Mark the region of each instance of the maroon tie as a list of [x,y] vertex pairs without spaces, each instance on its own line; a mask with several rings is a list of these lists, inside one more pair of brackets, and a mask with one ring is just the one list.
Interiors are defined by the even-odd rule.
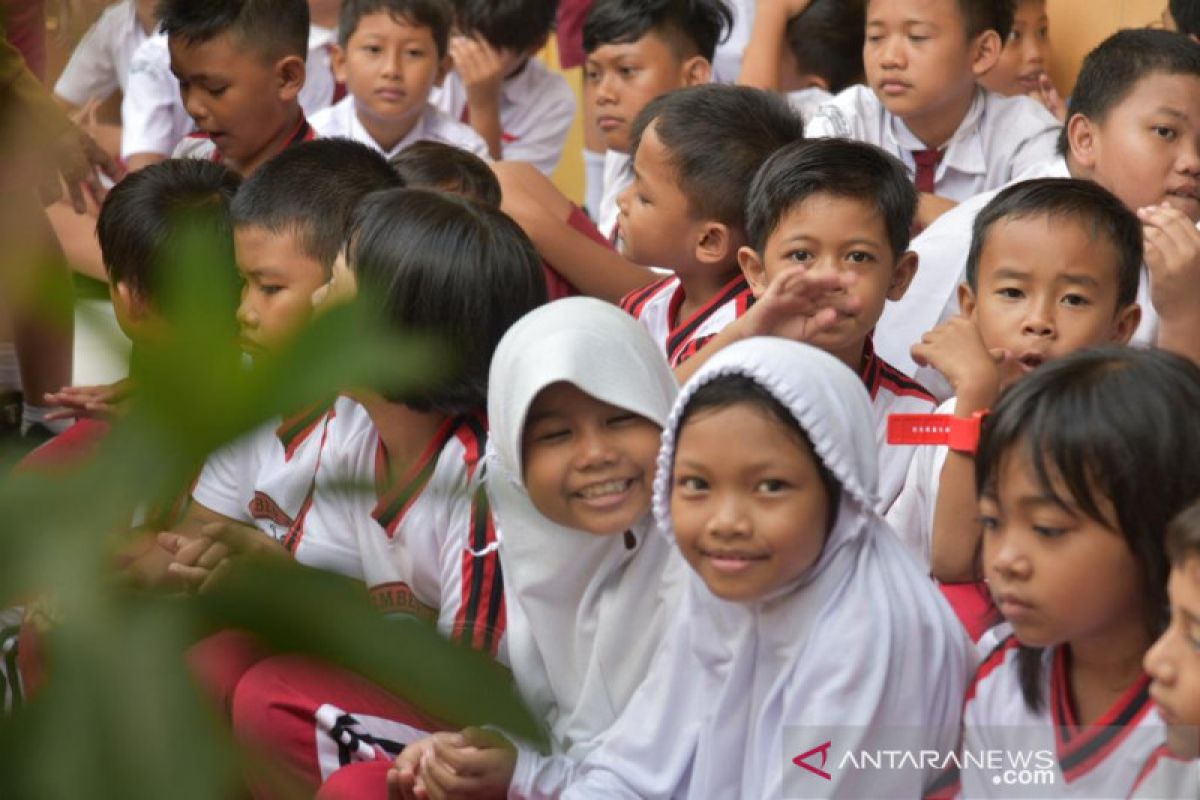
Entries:
[[935,178],[937,169],[944,155],[943,151],[937,150],[922,150],[912,152],[916,166],[915,185],[919,192],[931,194],[935,193]]

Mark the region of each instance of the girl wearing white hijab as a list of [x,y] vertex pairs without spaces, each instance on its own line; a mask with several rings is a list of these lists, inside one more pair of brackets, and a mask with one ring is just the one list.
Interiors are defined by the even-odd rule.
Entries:
[[614,722],[645,675],[686,571],[667,538],[657,532],[650,508],[660,434],[678,387],[658,348],[642,326],[615,306],[584,297],[557,301],[528,314],[505,334],[492,361],[489,396],[488,490],[498,530],[508,618],[507,643],[514,675],[525,699],[547,723],[555,752],[547,756],[520,744],[502,782],[491,782],[497,748],[477,733],[435,735],[402,753],[390,782],[405,791],[432,781],[443,791],[482,796],[507,782],[508,798],[556,797],[571,779],[576,763],[594,748],[600,735]]
[[[876,460],[871,409],[861,381],[834,357],[806,345],[766,338],[741,342],[716,355],[684,387],[665,426],[654,495],[655,517],[690,565],[680,603],[645,681],[563,796],[569,798],[638,798],[920,797],[957,743],[963,692],[974,658],[960,623],[876,511]],[[881,767],[863,768],[870,758]]]

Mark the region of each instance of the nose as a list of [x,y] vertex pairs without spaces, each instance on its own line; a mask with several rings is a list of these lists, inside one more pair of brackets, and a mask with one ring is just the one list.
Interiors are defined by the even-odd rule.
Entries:
[[632,184],[623,189],[618,195],[617,200],[618,208],[623,216],[628,216],[628,209],[634,189]]
[[1053,309],[1055,300],[1051,297],[1044,298],[1033,298],[1027,308],[1026,314],[1022,324],[1022,332],[1027,335],[1043,338],[1051,337],[1055,334],[1054,315]]
[[577,463],[580,468],[585,469],[606,466],[614,462],[616,458],[610,439],[603,431],[598,428],[589,426],[582,429],[578,435]]
[[208,111],[207,107],[200,99],[200,92],[195,91],[188,87],[181,86],[180,89],[181,98],[186,112],[195,122],[199,123],[206,119],[208,115]]
[[985,554],[987,562],[985,571],[992,572],[1008,580],[1028,578],[1031,572],[1031,565],[1027,556],[1016,537],[999,532],[991,533],[992,541]]
[[1194,136],[1186,139],[1181,148],[1177,164],[1178,169],[1181,173],[1195,177],[1200,176],[1200,137]]
[[597,105],[614,105],[617,99],[616,88],[616,81],[612,70],[605,70],[598,78],[592,91],[594,100]]
[[1176,674],[1170,654],[1171,639],[1174,634],[1174,628],[1169,627],[1149,649],[1146,653],[1143,660],[1143,667],[1145,671],[1151,678],[1160,683],[1168,686],[1174,683]]
[[878,46],[879,50],[879,64],[886,69],[898,69],[904,67],[904,46],[899,36],[884,36]]
[[236,315],[237,322],[242,329],[257,329],[259,322],[259,316],[249,298],[249,292],[245,287],[243,289]]
[[742,497],[738,491],[722,491],[714,497],[713,512],[710,517],[707,527],[710,535],[716,539],[727,540],[744,538],[749,535],[751,530],[750,521]]

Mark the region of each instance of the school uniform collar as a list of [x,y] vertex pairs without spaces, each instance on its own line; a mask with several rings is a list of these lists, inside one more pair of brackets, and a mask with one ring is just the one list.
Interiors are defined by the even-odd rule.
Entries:
[[[987,161],[980,129],[985,119],[986,95],[984,90],[978,88],[966,115],[948,142],[941,149],[944,153],[936,178],[941,179],[947,169],[952,169],[959,173],[971,175],[983,175],[987,173]],[[908,127],[901,118],[893,114],[889,114],[891,124],[885,128],[885,133],[898,150],[904,152],[906,162],[912,163],[912,153],[929,149]]]
[[353,95],[349,95],[341,101],[347,104],[349,111],[349,137],[358,141],[367,142],[389,159],[394,157],[406,148],[419,141],[430,138],[428,132],[437,111],[435,107],[427,103],[417,122],[407,135],[390,150],[384,150],[362,124],[358,116],[356,104]]

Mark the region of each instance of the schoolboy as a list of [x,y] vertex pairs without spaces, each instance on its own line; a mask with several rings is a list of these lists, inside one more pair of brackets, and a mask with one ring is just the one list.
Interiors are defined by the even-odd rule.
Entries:
[[982,191],[998,188],[1052,156],[1059,124],[1042,106],[1027,98],[1004,98],[979,88],[975,81],[995,65],[1012,24],[1012,0],[870,0],[867,5],[864,63],[868,85],[849,88],[821,109],[808,126],[809,136],[838,136],[873,143],[902,160],[923,196],[917,222],[923,228],[946,209]]
[[[790,144],[764,163],[748,192],[747,219],[748,240],[738,253],[740,268],[757,302],[747,314],[729,327],[710,345],[706,355],[740,338],[759,335],[778,335],[801,339],[834,355],[862,378],[870,394],[880,457],[878,490],[880,510],[888,509],[903,485],[912,453],[886,446],[887,417],[895,413],[928,413],[937,403],[925,389],[875,354],[871,335],[886,303],[902,297],[917,267],[916,257],[908,248],[917,195],[900,162],[874,146],[839,139],[824,139]],[[803,313],[793,314],[784,301],[783,287],[795,281],[825,281],[830,292],[815,287],[816,306],[836,309],[833,321],[813,326]]]
[[[1160,30],[1131,29],[1118,32],[1097,46],[1084,60],[1069,107],[1068,122],[1059,140],[1059,156],[1030,177],[1073,177],[1097,182],[1142,216],[1147,260],[1139,296],[1143,320],[1132,342],[1165,346],[1196,358],[1196,328],[1187,323],[1197,317],[1190,289],[1200,271],[1200,237],[1190,223],[1200,220],[1200,51],[1186,36]],[[911,375],[917,368],[908,351],[928,329],[958,313],[957,288],[962,281],[974,218],[995,195],[991,192],[967,201],[938,221],[913,242],[922,267],[904,300],[885,311],[877,338],[881,354]],[[922,370],[915,376],[943,400],[951,390],[932,371]]]
[[715,45],[731,24],[729,8],[720,0],[597,0],[589,13],[584,28],[584,45],[589,57],[585,69],[585,94],[592,106],[591,113],[604,138],[606,147],[605,186],[599,210],[593,210],[596,226],[543,175],[521,163],[500,163],[493,166],[503,189],[503,210],[520,224],[544,258],[578,292],[617,303],[627,292],[654,282],[656,274],[613,253],[619,209],[615,198],[633,181],[629,166],[630,125],[652,99],[672,90],[708,83],[712,74],[711,60]]
[[1131,798],[1200,797],[1200,500],[1183,511],[1172,520],[1167,531],[1167,549],[1172,563],[1167,592],[1171,602],[1170,624],[1144,657],[1144,669],[1151,679],[1150,694],[1167,726],[1167,742],[1153,754],[1141,771]]
[[558,0],[453,0],[454,29],[448,45],[454,66],[430,100],[453,119],[467,123],[485,140],[491,159],[530,162],[544,174],[551,175],[558,165],[576,110],[576,97],[563,76],[550,70],[536,56],[548,40],[555,18]]
[[[961,315],[930,331],[913,349],[913,357],[944,374],[957,395],[939,410],[968,421],[993,406],[1003,389],[1046,362],[1081,349],[1107,343],[1127,344],[1141,319],[1137,296],[1143,250],[1140,220],[1111,193],[1090,181],[1055,178],[1021,182],[999,193],[976,218],[964,283],[959,288]],[[973,455],[939,446],[923,446],[915,457],[903,490],[888,520],[936,579],[950,583],[971,580],[980,536],[977,520]]]
[[1200,45],[1200,5],[1194,0],[1170,0],[1167,7],[1163,12],[1162,20],[1166,29],[1182,33],[1188,36]]
[[182,0],[165,0],[160,7],[161,24],[170,50],[171,70],[179,81],[180,98],[198,130],[177,145],[174,156],[219,161],[247,177],[277,153],[292,144],[313,137],[297,98],[304,83],[308,16],[307,6],[300,0],[227,0],[199,5]]
[[348,96],[313,117],[313,126],[322,137],[343,136],[369,145],[390,158],[417,140],[441,141],[486,157],[487,145],[472,128],[447,116],[429,102],[433,86],[444,78],[449,65],[447,52],[450,23],[449,10],[441,0],[345,0],[339,20],[338,46],[333,51],[334,74],[347,86]]
[[1046,0],[1020,0],[1016,4],[1011,31],[1004,43],[1002,52],[995,65],[982,76],[979,82],[985,89],[1004,96],[1028,96],[1042,103],[1060,122],[1065,120],[1065,104],[1047,73],[1048,65],[1051,59],[1051,47]]
[[620,196],[619,237],[626,257],[638,263],[670,269],[674,274],[628,294],[619,304],[647,328],[673,368],[686,361],[726,326],[745,313],[753,301],[751,289],[738,266],[738,250],[746,241],[746,204],[752,176],[777,149],[804,139],[801,118],[777,95],[755,89],[712,84],[676,91],[651,101],[638,116],[631,133],[634,182]]
[[416,143],[389,160],[391,165],[400,175],[403,185],[415,188],[429,188],[466,197],[488,206],[499,209],[501,202],[501,190],[498,180],[487,164],[479,157],[463,150],[440,142],[424,141]]

